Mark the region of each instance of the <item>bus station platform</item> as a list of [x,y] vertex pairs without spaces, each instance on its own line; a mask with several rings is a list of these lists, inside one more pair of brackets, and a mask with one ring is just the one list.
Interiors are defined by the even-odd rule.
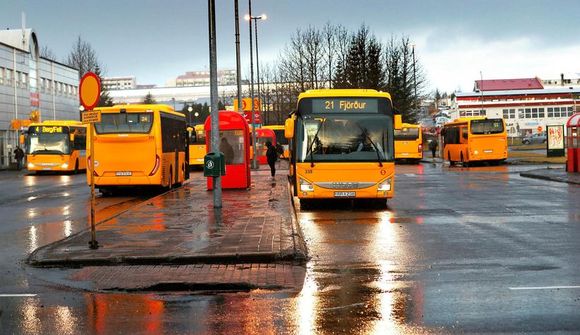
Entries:
[[203,264],[266,263],[280,261],[287,261],[303,264],[307,256],[305,244],[297,223],[289,190],[286,171],[282,168],[276,177],[272,179],[268,166],[262,166],[259,170],[252,171],[252,188],[247,190],[223,190],[223,206],[221,210],[213,209],[213,193],[206,190],[206,179],[201,172],[193,173],[190,178],[183,186],[150,199],[108,220],[97,225],[96,238],[100,247],[94,250],[89,248],[90,229],[35,250],[29,258],[28,263],[38,267],[68,267],[126,265],[164,265]]

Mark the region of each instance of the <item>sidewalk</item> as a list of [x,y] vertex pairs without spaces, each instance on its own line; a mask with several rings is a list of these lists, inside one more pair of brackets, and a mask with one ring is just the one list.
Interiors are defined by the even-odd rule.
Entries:
[[155,197],[97,226],[96,238],[100,247],[96,250],[89,249],[90,231],[85,231],[38,249],[29,257],[29,264],[42,267],[70,267],[120,265],[163,265],[208,264],[269,263],[277,261],[290,261],[302,264],[306,261],[306,247],[296,222],[285,174],[281,170],[273,181],[265,167],[257,171],[252,171],[252,188],[248,190],[224,190],[222,214],[213,210],[213,193],[206,191],[206,180],[201,173],[192,174],[190,181],[180,188]]
[[540,169],[532,170],[520,173],[520,176],[525,177],[553,181],[580,185],[580,173],[570,173],[566,172],[564,168],[546,168]]

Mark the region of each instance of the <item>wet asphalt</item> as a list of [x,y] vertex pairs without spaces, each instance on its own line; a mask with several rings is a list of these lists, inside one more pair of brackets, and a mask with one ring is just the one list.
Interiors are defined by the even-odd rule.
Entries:
[[310,254],[304,286],[300,292],[259,290],[248,292],[206,292],[96,293],[76,291],[59,285],[50,278],[41,278],[22,263],[28,252],[36,247],[59,239],[85,227],[88,191],[81,176],[40,176],[52,178],[34,181],[0,172],[0,206],[1,294],[31,294],[35,296],[0,296],[0,330],[7,333],[103,334],[124,333],[275,334],[279,333],[320,334],[519,333],[580,333],[580,186],[523,178],[518,173],[539,166],[455,167],[439,164],[397,165],[396,194],[385,209],[351,202],[323,203],[312,209],[301,211],[298,204],[298,217]]

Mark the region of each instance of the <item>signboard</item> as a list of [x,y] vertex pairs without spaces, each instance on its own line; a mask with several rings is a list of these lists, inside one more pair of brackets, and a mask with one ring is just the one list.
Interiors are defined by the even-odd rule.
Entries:
[[565,156],[564,143],[564,125],[546,125],[547,133],[547,157],[561,157]]
[[97,123],[101,122],[101,112],[99,111],[86,111],[81,113],[81,119],[82,123]]
[[30,95],[30,105],[33,107],[39,107],[40,105],[40,98],[39,93],[35,92],[31,92]]
[[[252,109],[251,98],[243,98],[242,101],[242,111],[251,111]],[[261,103],[260,99],[256,98],[254,98],[254,109],[258,111],[261,111]],[[234,111],[238,111],[238,99],[234,99]]]
[[[249,124],[251,125],[252,123],[252,115],[250,111],[244,111],[243,114],[244,117],[248,123]],[[254,123],[257,124],[261,124],[262,122],[261,118],[261,114],[259,111],[255,111],[257,112],[254,112]]]
[[79,87],[79,96],[81,103],[85,110],[91,110],[98,104],[100,96],[101,90],[101,85],[99,77],[95,73],[87,72],[82,78]]

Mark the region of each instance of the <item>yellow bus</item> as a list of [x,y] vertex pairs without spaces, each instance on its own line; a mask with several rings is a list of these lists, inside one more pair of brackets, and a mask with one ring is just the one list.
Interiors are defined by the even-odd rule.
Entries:
[[395,160],[408,160],[417,163],[423,158],[423,139],[421,126],[416,124],[403,123],[401,129],[397,129],[394,131],[395,149]]
[[485,161],[495,163],[502,163],[508,156],[508,149],[507,134],[505,124],[503,118],[471,117],[469,118],[460,118],[445,124],[442,133],[444,142],[443,155],[452,165],[456,162],[461,162],[463,166],[468,166],[474,162],[481,162]]
[[[103,193],[110,193],[116,188],[127,186],[158,186],[170,188],[183,182],[187,177],[187,163],[186,159],[187,141],[187,133],[185,116],[166,105],[118,105],[111,107],[102,107],[94,109],[101,112],[101,122],[94,125],[95,186]],[[89,167],[87,171],[87,180],[90,184],[90,163],[91,157],[89,157]]]
[[50,171],[72,172],[76,173],[80,170],[86,169],[86,146],[87,126],[78,121],[58,121],[45,121],[41,123],[34,123],[30,124],[25,138],[27,159],[27,169],[38,173]]
[[192,127],[188,127],[189,141],[189,164],[190,168],[203,168],[204,161],[204,157],[206,154],[206,142],[205,135],[204,124],[199,124]]
[[287,159],[289,158],[289,144],[288,139],[285,138],[284,133],[284,125],[268,125],[266,126],[262,126],[262,128],[269,129],[273,130],[275,132],[276,136],[276,143],[281,145],[283,149],[283,153],[281,157]]
[[297,109],[285,123],[285,137],[292,139],[290,153],[290,174],[294,195],[300,199],[301,204],[307,204],[313,199],[335,199],[339,198],[376,199],[383,204],[394,195],[394,128],[400,128],[400,115],[395,116],[390,94],[368,89],[325,89],[307,91],[299,95]]

